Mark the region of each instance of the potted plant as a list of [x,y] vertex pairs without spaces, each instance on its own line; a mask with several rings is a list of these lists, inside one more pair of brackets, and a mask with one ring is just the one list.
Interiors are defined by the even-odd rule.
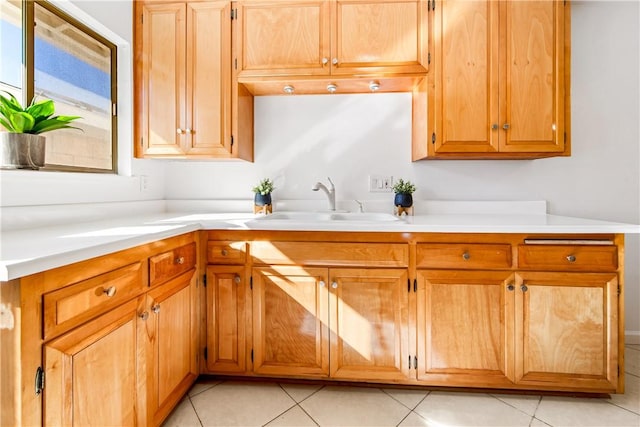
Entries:
[[399,206],[405,208],[411,207],[413,203],[412,193],[415,192],[416,188],[414,184],[409,181],[404,181],[403,179],[399,179],[393,186],[393,190],[395,194],[394,203],[395,206]]
[[271,194],[275,188],[273,182],[268,178],[266,178],[261,180],[257,186],[253,187],[253,192],[255,193],[254,200],[254,204],[257,206],[263,206],[272,204]]
[[8,132],[0,132],[0,167],[14,169],[37,169],[45,165],[45,138],[42,133],[59,129],[69,128],[80,129],[69,125],[73,121],[80,118],[79,116],[54,116],[54,104],[52,100],[46,99],[37,101],[33,99],[28,107],[24,108],[12,93],[5,92],[8,96],[0,95],[0,123]]

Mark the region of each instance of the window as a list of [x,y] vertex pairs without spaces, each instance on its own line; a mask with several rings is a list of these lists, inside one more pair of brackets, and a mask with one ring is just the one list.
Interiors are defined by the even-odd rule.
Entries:
[[117,159],[116,82],[116,46],[78,21],[46,2],[0,0],[2,4],[0,11],[0,89],[9,91],[24,101],[31,100],[33,96],[55,100],[56,114],[82,116],[81,120],[74,122],[82,131],[71,129],[58,130],[47,134],[46,166],[43,170],[58,170],[92,172],[116,172]]

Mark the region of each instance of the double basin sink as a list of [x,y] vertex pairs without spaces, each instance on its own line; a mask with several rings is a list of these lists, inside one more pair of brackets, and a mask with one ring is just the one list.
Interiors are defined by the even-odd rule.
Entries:
[[403,220],[394,215],[385,213],[368,213],[346,212],[277,212],[272,214],[257,217],[254,221],[263,222],[286,222],[324,223],[328,222],[335,223],[345,223],[349,222],[356,223],[378,223],[382,222],[387,223],[401,221]]

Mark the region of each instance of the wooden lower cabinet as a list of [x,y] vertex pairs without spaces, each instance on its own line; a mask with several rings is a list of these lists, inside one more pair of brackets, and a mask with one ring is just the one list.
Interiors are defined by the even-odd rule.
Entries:
[[515,291],[516,373],[515,383],[533,388],[545,388],[551,385],[566,390],[619,390],[618,377],[618,279],[616,273],[566,273],[518,272]]
[[417,270],[417,329],[418,379],[432,384],[492,387],[507,387],[513,384],[514,371],[513,360],[513,348],[514,344],[513,325],[514,308],[513,293],[515,279],[513,271],[500,271]]
[[245,333],[246,315],[250,313],[246,307],[246,293],[245,266],[207,266],[206,304],[207,308],[206,325],[206,371],[210,373],[244,373],[246,369],[246,348]]
[[195,381],[198,375],[197,356],[197,327],[194,268],[172,280],[149,291],[146,297],[143,334],[149,344],[147,363],[147,409],[149,420],[153,425],[159,425],[169,414]]
[[408,274],[406,269],[377,269],[342,268],[329,270],[330,279],[329,324],[331,331],[330,356],[330,374],[332,378],[359,380],[393,381],[407,379],[409,374],[408,291]]
[[278,266],[253,269],[253,367],[256,374],[283,376],[306,376],[356,380],[400,380],[408,377],[409,366],[407,269],[318,268]]
[[277,268],[252,268],[253,284],[253,372],[262,375],[287,376],[295,375],[318,377],[327,377],[329,373],[329,349],[328,292],[327,285],[328,270],[324,268],[307,268],[282,266]]
[[58,426],[103,426],[108,425],[119,426],[144,424],[143,414],[144,402],[139,401],[137,369],[138,358],[137,351],[138,324],[141,320],[138,316],[138,304],[140,299],[134,299],[105,314],[94,319],[51,341],[44,345],[44,367],[46,374],[46,384],[43,401],[43,420],[45,425]]

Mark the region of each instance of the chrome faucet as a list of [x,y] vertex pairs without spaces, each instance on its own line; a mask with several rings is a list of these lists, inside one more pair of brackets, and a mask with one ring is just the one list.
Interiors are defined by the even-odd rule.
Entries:
[[317,182],[313,185],[312,190],[313,191],[323,190],[328,197],[329,205],[329,210],[335,211],[335,188],[334,184],[328,176],[329,185],[330,183],[330,188],[327,188],[322,182]]

